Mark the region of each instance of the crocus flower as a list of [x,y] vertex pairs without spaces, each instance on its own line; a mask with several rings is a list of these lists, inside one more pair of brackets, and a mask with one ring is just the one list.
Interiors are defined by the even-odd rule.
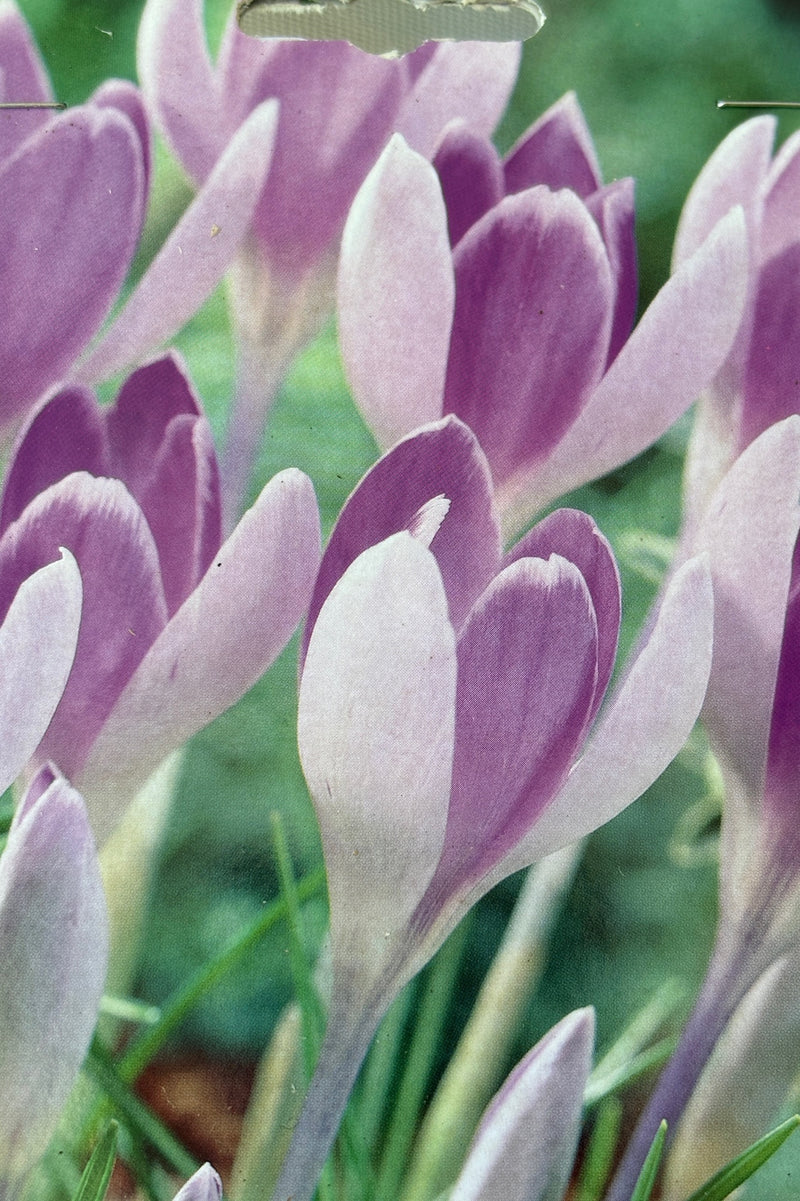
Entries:
[[399,443],[367,475],[344,508],[325,554],[310,611],[297,717],[301,759],[319,819],[329,883],[333,986],[327,1040],[277,1195],[305,1197],[326,1154],[343,1102],[378,1020],[397,988],[424,964],[472,904],[499,879],[596,828],[645,790],[682,746],[702,704],[711,652],[710,585],[704,565],[695,560],[676,574],[649,637],[613,699],[600,711],[615,659],[620,610],[619,580],[610,548],[589,517],[572,510],[559,510],[533,529],[503,560],[487,462],[468,428],[451,416]]
[[561,494],[622,464],[656,440],[694,400],[726,359],[741,318],[748,267],[742,213],[730,215],[660,291],[629,338],[635,298],[630,185],[623,180],[602,190],[588,134],[571,99],[565,100],[536,125],[502,165],[487,143],[456,127],[446,134],[431,165],[396,135],[357,194],[343,236],[339,278],[339,325],[343,358],[356,402],[382,447],[444,413],[453,412],[474,429],[488,457],[506,527],[513,532]]
[[742,206],[748,223],[750,260],[747,299],[740,328],[730,352],[700,397],[687,463],[683,534],[690,542],[719,481],[745,447],[772,424],[800,410],[798,382],[800,334],[797,297],[800,262],[800,236],[796,214],[796,199],[800,178],[800,134],[791,136],[773,159],[772,151],[776,122],[771,116],[762,116],[739,125],[719,146],[699,175],[684,206],[675,243],[674,264],[679,269],[734,206]]
[[[103,84],[87,103],[55,116],[43,109],[4,113],[0,135],[0,204],[15,217],[6,230],[0,279],[2,299],[0,353],[0,426],[15,423],[52,384],[78,371],[85,380],[103,378],[140,359],[173,334],[208,296],[227,267],[250,220],[255,200],[252,194],[252,178],[267,168],[275,107],[261,108],[235,139],[204,190],[179,223],[124,310],[79,369],[75,363],[107,318],[126,276],[138,242],[147,201],[150,166],[149,131],[138,89],[125,81],[112,80]],[[13,0],[0,0],[0,99],[39,102],[53,99],[49,81],[30,33]]]
[[107,837],[127,802],[166,755],[238,699],[259,678],[285,644],[307,607],[319,558],[318,513],[311,483],[296,469],[276,475],[221,547],[218,472],[208,425],[178,359],[173,354],[140,368],[127,379],[113,408],[101,410],[91,392],[79,385],[60,390],[42,404],[23,431],[10,465],[0,513],[0,611],[7,605],[19,579],[53,555],[53,547],[71,546],[81,569],[85,587],[84,611],[75,663],[64,695],[39,750],[38,759],[51,759],[80,787],[87,799],[99,841]]
[[174,1201],[221,1201],[222,1195],[222,1184],[219,1176],[209,1163],[204,1163],[190,1178],[176,1195]]
[[548,1032],[513,1070],[484,1113],[458,1180],[450,1195],[452,1201],[562,1201],[570,1177],[580,1129],[583,1095],[591,1066],[594,1031],[594,1013],[590,1008],[571,1013]]
[[62,778],[45,766],[36,776],[17,810],[0,863],[0,952],[3,962],[0,1001],[0,1194],[12,1198],[47,1146],[85,1056],[97,1018],[105,978],[108,940],[106,908],[94,841],[81,797]]
[[262,171],[250,234],[233,270],[231,296],[238,351],[238,378],[223,475],[228,507],[237,510],[246,488],[267,412],[292,356],[319,328],[330,307],[338,240],[352,199],[393,129],[403,129],[420,153],[430,153],[439,130],[451,119],[462,118],[487,136],[503,112],[517,72],[519,45],[430,45],[400,61],[389,61],[367,54],[344,42],[258,41],[239,32],[233,12],[216,63],[212,64],[203,29],[203,0],[148,0],[140,28],[137,64],[146,99],[171,148],[196,184],[204,182],[253,105],[273,97],[281,105],[272,166]]
[[[659,1122],[666,1118],[672,1133],[716,1045],[740,1003],[759,978],[797,944],[800,927],[800,845],[797,820],[800,791],[800,723],[798,598],[800,594],[797,543],[800,521],[800,416],[792,416],[764,431],[741,453],[715,490],[691,545],[708,553],[715,600],[714,652],[703,719],[725,783],[720,856],[720,916],[714,952],[701,991],[678,1047],[642,1117],[609,1197],[619,1201],[628,1195]],[[776,1024],[773,1036],[781,1042],[781,1026]]]
[[[0,1194],[13,1195],[49,1140],[84,1057],[96,1019],[106,966],[106,913],[95,850],[82,801],[62,778],[46,766],[38,773],[16,811],[0,862],[0,953],[3,962],[0,1001]],[[74,557],[67,552],[25,578],[6,604],[0,632],[0,660],[3,666],[0,700],[0,791],[6,791],[20,774],[45,733],[66,684],[75,653],[81,614],[82,583]]]

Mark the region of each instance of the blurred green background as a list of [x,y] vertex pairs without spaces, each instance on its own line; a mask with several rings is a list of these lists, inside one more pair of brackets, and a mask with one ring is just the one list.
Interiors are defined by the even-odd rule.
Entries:
[[[800,99],[800,7],[755,0],[544,0],[549,17],[543,31],[526,46],[521,78],[497,139],[504,150],[542,110],[570,88],[576,91],[594,135],[606,179],[630,174],[636,177],[642,301],[648,301],[666,277],[678,213],[689,186],[714,146],[745,114],[716,109],[718,98]],[[294,650],[293,646],[249,697],[193,742],[161,859],[139,982],[141,996],[158,1002],[195,967],[219,952],[277,891],[269,837],[269,811],[284,812],[299,873],[317,861],[319,847],[294,745]],[[592,839],[556,934],[556,952],[519,1040],[518,1055],[570,1008],[589,1003],[597,1005],[601,1048],[665,978],[676,975],[691,992],[702,971],[711,938],[715,903],[715,867],[709,855],[675,852],[704,789],[702,739],[697,741],[640,802]],[[264,444],[258,483],[286,464],[299,465],[315,480],[327,531],[345,497],[376,454],[372,440],[350,403],[337,358],[332,329],[299,359],[281,395]],[[629,644],[655,590],[658,538],[675,534],[686,423],[638,461],[570,499],[595,515],[620,555],[625,591],[625,643]],[[135,36],[141,0],[21,0],[62,100],[76,104],[109,74],[135,77]],[[264,1045],[289,987],[280,932],[251,963],[212,994],[182,1031],[183,1045],[251,1060]],[[231,352],[224,298],[219,292],[179,338],[218,434],[222,433],[230,386]],[[453,1037],[495,946],[519,881],[511,880],[486,899],[476,916],[450,1028]],[[162,151],[156,176],[155,203],[144,253],[151,253],[190,193]],[[777,1198],[793,1196],[790,1172],[800,1159],[789,1144],[749,1195]],[[227,14],[228,0],[208,0],[207,13],[213,43]],[[325,925],[324,904],[319,901],[309,924],[312,941]],[[797,127],[797,117],[780,115],[780,139]]]

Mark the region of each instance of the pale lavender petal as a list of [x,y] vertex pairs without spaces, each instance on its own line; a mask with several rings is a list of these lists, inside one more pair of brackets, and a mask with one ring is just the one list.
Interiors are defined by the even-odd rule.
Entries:
[[42,491],[75,471],[84,471],[96,476],[112,474],[102,414],[93,392],[79,386],[71,386],[60,390],[35,409],[20,434],[8,467],[4,484],[0,514],[0,533],[4,531]]
[[78,780],[93,811],[93,822],[100,842],[111,832],[128,801],[165,756],[233,704],[259,679],[282,649],[306,611],[319,561],[319,518],[311,481],[294,468],[276,475],[215,556],[204,578],[156,639],[116,703]]
[[381,447],[392,446],[401,436],[441,415],[455,288],[445,209],[436,172],[428,162],[412,151],[399,136],[393,138],[362,186],[351,209],[342,238],[338,287],[338,327],[342,356],[354,398]]
[[510,507],[516,502],[528,512],[535,513],[558,496],[621,465],[657,440],[703,391],[723,364],[739,327],[747,291],[748,257],[744,220],[739,209],[722,221],[701,249],[678,270],[656,296],[573,426],[545,462],[519,479],[515,498],[511,488],[504,500]]
[[221,280],[248,229],[257,202],[259,188],[270,161],[277,117],[276,106],[269,103],[255,110],[230,141],[204,186],[168,237],[125,306],[99,344],[75,374],[85,383],[100,380],[147,356],[180,329],[207,298]]
[[585,199],[602,186],[602,177],[591,135],[574,92],[569,92],[541,116],[513,147],[505,161],[505,191],[515,193],[538,184],[545,184],[553,190],[567,187]]
[[786,612],[781,651],[776,680],[766,764],[763,800],[763,813],[776,858],[796,871],[800,865],[800,830],[798,820],[798,796],[800,792],[800,602],[797,567],[794,567],[792,593]]
[[589,1008],[572,1012],[545,1035],[511,1073],[485,1113],[449,1201],[562,1201],[572,1170],[581,1121],[583,1094],[591,1066],[594,1035],[594,1012]]
[[765,262],[799,240],[800,234],[797,223],[796,200],[800,183],[800,132],[796,132],[786,140],[776,155],[764,183],[765,195],[758,247],[761,261]]
[[800,417],[794,416],[767,430],[737,459],[717,490],[695,546],[709,550],[715,599],[715,650],[704,719],[715,748],[743,782],[751,798],[759,798],[764,782],[765,766],[795,544],[800,526]]
[[521,54],[521,44],[515,43],[458,42],[438,44],[433,52],[416,60],[416,65],[423,64],[421,71],[411,68],[416,78],[402,107],[395,126],[413,149],[429,158],[433,153],[441,130],[453,120],[462,120],[477,134],[489,137],[504,113],[516,80]]
[[536,188],[502,201],[469,231],[455,250],[456,299],[445,393],[445,411],[454,412],[473,429],[490,462],[495,483],[500,485],[521,468],[544,458],[573,423],[601,377],[606,362],[614,300],[614,288],[608,258],[597,227],[580,200],[570,192],[551,193],[547,188]]
[[41,493],[6,531],[0,543],[0,612],[5,613],[20,582],[35,570],[56,558],[62,545],[70,549],[77,560],[83,582],[84,595],[80,634],[75,661],[64,695],[40,747],[39,759],[52,759],[60,769],[74,777],[109,712],[136,667],[164,625],[166,614],[155,545],[139,508],[119,482],[76,473]]
[[0,859],[0,942],[4,968],[0,980],[0,1129],[0,1179],[17,1182],[44,1152],[82,1063],[96,1022],[106,971],[108,939],[106,907],[94,843],[81,798],[62,778],[55,778],[33,804],[24,804],[13,824],[6,849]]
[[396,64],[364,53],[346,42],[280,41],[271,56],[257,98],[277,96],[281,105],[273,161],[260,198],[254,222],[255,233],[276,268],[293,279],[314,263],[339,235],[354,196],[392,131],[400,99],[401,81]]
[[[89,103],[99,108],[111,108],[123,113],[132,123],[139,139],[145,182],[145,197],[149,191],[152,163],[152,153],[150,128],[141,93],[130,81],[118,79],[110,79],[103,82],[90,98]],[[143,220],[145,204],[142,205],[142,215]]]
[[222,1184],[219,1176],[209,1163],[205,1163],[194,1174],[179,1191],[176,1195],[174,1201],[222,1201]]
[[172,352],[136,370],[125,380],[113,407],[105,411],[109,447],[113,474],[123,481],[138,500],[150,485],[155,462],[170,424],[177,417],[186,415],[196,418],[202,416],[202,409],[182,359],[176,352]]
[[587,200],[587,208],[597,222],[607,249],[616,287],[616,298],[608,361],[613,361],[633,328],[637,310],[638,292],[637,259],[634,220],[634,180],[627,178],[616,181],[595,193]]
[[[53,99],[50,82],[30,30],[13,0],[0,0],[0,100],[7,102],[31,101],[47,102]],[[0,123],[0,163],[10,156],[25,139],[46,123],[51,115],[46,110],[3,111]]]
[[609,543],[588,515],[578,510],[559,509],[534,526],[517,544],[506,557],[507,564],[528,556],[546,559],[553,554],[560,555],[578,568],[588,587],[597,620],[598,638],[598,675],[596,692],[590,716],[592,721],[602,701],[613,670],[617,649],[621,616],[621,586],[618,568]]
[[743,394],[738,452],[745,447],[769,426],[800,410],[800,241],[796,241],[762,268],[758,276],[751,336],[744,369]]
[[172,419],[154,464],[149,485],[138,499],[157,546],[168,613],[173,615],[204,575],[220,545],[222,534],[219,478],[211,430],[206,419],[184,415]]
[[442,848],[450,790],[456,686],[456,647],[441,578],[433,555],[408,533],[399,533],[365,551],[346,571],[329,596],[315,623],[301,680],[298,719],[300,757],[320,823],[329,887],[333,949],[335,958],[365,957],[357,969],[368,972],[393,949],[393,937],[403,930],[433,874]]
[[472,612],[459,638],[456,736],[451,799],[442,858],[420,911],[435,913],[449,897],[468,888],[506,855],[538,818],[562,784],[584,738],[595,693],[597,674],[597,627],[593,606],[585,581],[576,567],[555,555],[548,561],[526,558],[509,566],[494,580]]
[[323,557],[308,616],[300,662],[319,611],[336,582],[360,553],[396,532],[411,528],[424,504],[441,495],[449,501],[449,510],[431,545],[443,579],[448,600],[451,623],[459,630],[476,600],[496,574],[500,556],[500,535],[492,504],[491,481],[486,461],[472,433],[454,418],[446,418],[400,442],[369,470],[343,507]]
[[148,0],[139,25],[137,48],[137,70],[146,99],[164,136],[186,170],[196,183],[201,183],[211,172],[234,129],[227,124],[222,89],[215,78],[206,42],[203,18],[203,0]]
[[648,788],[682,748],[700,712],[709,675],[713,640],[713,601],[710,574],[704,558],[691,559],[673,576],[649,637],[601,713],[586,748],[562,788],[535,825],[487,881],[487,885],[588,834],[614,817]]
[[35,572],[21,583],[9,607],[0,631],[0,661],[3,669],[0,678],[0,728],[3,732],[0,744],[0,791],[4,791],[20,773],[33,754],[45,733],[62,695],[74,660],[81,615],[82,593],[81,577],[76,563],[70,552],[62,552],[62,558]]
[[682,1201],[707,1181],[708,1177],[756,1141],[773,1122],[798,1074],[797,1048],[800,1041],[800,1005],[798,1001],[800,965],[795,954],[778,961],[759,980],[740,1005],[724,1033],[688,1104],[665,1168],[665,1196],[672,1201]]
[[230,15],[222,37],[216,61],[216,73],[225,101],[226,115],[236,125],[240,124],[256,104],[273,94],[269,89],[270,63],[282,44],[281,39],[263,39],[245,35],[240,30],[235,9],[231,9]]
[[126,274],[138,235],[143,193],[143,172],[139,143],[131,123],[118,112],[85,106],[54,120],[28,141],[0,172],[0,210],[16,214],[5,230],[0,268],[0,380],[0,420],[6,421],[18,415],[64,372],[104,319]]
[[499,156],[492,142],[487,138],[477,135],[464,124],[459,122],[448,126],[438,144],[432,161],[439,178],[446,207],[450,244],[454,246],[474,223],[500,201],[505,193],[502,168]]
[[717,223],[736,206],[741,205],[748,219],[755,217],[759,206],[762,183],[768,171],[777,120],[771,116],[759,116],[739,125],[728,135],[709,159],[692,188],[682,211],[673,252],[673,265],[680,266],[702,246]]

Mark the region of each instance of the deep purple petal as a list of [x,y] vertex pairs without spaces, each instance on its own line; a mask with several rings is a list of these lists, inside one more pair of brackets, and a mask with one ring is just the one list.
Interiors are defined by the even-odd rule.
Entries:
[[454,628],[459,629],[475,601],[494,576],[499,564],[499,532],[492,505],[491,484],[487,465],[473,435],[456,419],[442,420],[400,442],[371,468],[345,503],[326,549],[314,591],[304,636],[301,663],[318,613],[334,585],[360,553],[394,533],[409,528],[422,507],[434,497],[445,496],[450,503],[449,511],[431,545],[443,578]]
[[182,415],[174,418],[167,429],[146,488],[137,498],[154,537],[158,550],[168,614],[172,615],[189,595],[206,572],[221,543],[221,516],[219,474],[210,426],[204,418]]
[[736,205],[742,205],[749,223],[757,219],[761,201],[762,184],[768,171],[777,120],[771,116],[758,116],[738,126],[728,135],[709,159],[691,189],[680,218],[673,255],[673,263],[676,268],[697,251],[719,221]]
[[0,420],[6,421],[18,415],[65,371],[105,317],[126,274],[138,234],[143,192],[143,173],[139,142],[130,121],[115,111],[84,106],[56,119],[28,141],[0,172],[0,210],[16,214],[6,227],[0,259],[0,381]]
[[106,972],[108,939],[106,907],[94,843],[81,797],[46,768],[47,786],[33,803],[24,802],[11,828],[8,843],[0,861],[0,942],[4,968],[0,980],[0,1080],[0,1176],[6,1184],[17,1183],[44,1152],[85,1056],[96,1021]]
[[94,395],[90,390],[78,386],[62,388],[36,409],[21,432],[7,470],[0,512],[0,532],[5,532],[10,523],[16,520],[31,501],[48,487],[74,472],[83,471],[96,476],[112,474],[103,418]]
[[599,708],[612,673],[616,656],[621,616],[621,587],[618,569],[609,543],[588,515],[578,510],[559,509],[534,526],[517,544],[506,557],[506,565],[527,557],[547,559],[553,554],[560,556],[576,566],[586,582],[595,611],[598,633],[598,675],[596,693],[590,715],[591,722]]
[[500,201],[504,193],[503,173],[499,156],[491,141],[476,134],[461,122],[448,126],[438,144],[433,160],[433,164],[439,177],[447,211],[450,244],[454,246],[474,223]]
[[360,189],[349,214],[342,239],[338,283],[338,326],[342,357],[355,400],[380,446],[386,448],[414,429],[441,416],[455,289],[446,214],[437,176],[432,166],[396,136],[392,139]]
[[[152,163],[152,152],[150,128],[141,93],[138,88],[127,80],[110,79],[103,82],[90,98],[89,103],[99,108],[111,108],[123,113],[131,122],[138,136],[144,173],[144,196],[148,195]],[[142,205],[142,219],[146,205]]]
[[614,359],[632,330],[636,315],[638,296],[638,280],[634,217],[634,180],[627,178],[616,181],[595,193],[587,200],[587,208],[597,222],[607,249],[613,275],[616,282],[616,297],[611,338],[609,347],[608,364]]
[[154,465],[168,428],[175,417],[182,415],[202,416],[202,409],[182,360],[174,351],[166,355],[134,371],[123,384],[114,406],[106,412],[106,417],[112,474],[121,479],[139,502],[153,475]]
[[306,612],[319,562],[319,518],[311,481],[294,468],[275,476],[215,556],[203,579],[156,639],[117,702],[78,780],[92,810],[93,824],[100,842],[112,831],[129,800],[168,753],[241,698],[272,663]]
[[800,792],[800,567],[798,551],[795,547],[792,596],[787,608],[775,688],[767,756],[764,792],[764,816],[774,841],[775,853],[783,862],[791,864],[795,871],[800,867],[800,824],[798,820],[798,799]]
[[705,695],[713,646],[714,605],[709,569],[701,557],[684,565],[671,580],[650,635],[601,712],[586,747],[560,791],[530,831],[487,879],[487,886],[592,832],[624,809],[652,784],[684,745],[697,719]]
[[80,473],[72,475],[40,494],[0,539],[0,613],[5,614],[20,583],[38,568],[57,558],[62,545],[72,551],[80,568],[84,590],[80,636],[75,661],[64,695],[40,748],[39,759],[49,758],[73,778],[124,685],[164,625],[166,613],[155,545],[140,510],[121,483]]
[[524,467],[545,457],[571,425],[600,379],[606,362],[614,300],[614,286],[606,252],[596,225],[579,199],[571,192],[537,188],[502,201],[469,231],[455,250],[456,300],[445,394],[445,411],[455,413],[474,430],[490,463],[497,486]]
[[434,48],[422,47],[413,55],[414,63],[409,72],[414,81],[403,104],[394,128],[403,135],[411,147],[427,157],[431,157],[442,129],[453,120],[463,120],[475,133],[489,138],[505,110],[516,80],[521,54],[520,43],[465,42],[439,43]]
[[582,1116],[583,1095],[591,1066],[595,1022],[593,1010],[587,1008],[570,1014],[544,1036],[511,1073],[484,1114],[458,1180],[450,1196],[452,1201],[561,1201],[572,1170]]
[[178,331],[211,294],[226,271],[247,232],[257,200],[259,185],[270,159],[277,115],[275,107],[268,104],[256,110],[230,141],[202,188],[167,238],[117,318],[77,373],[85,383],[102,379],[146,357]]
[[[7,102],[31,101],[36,102],[47,102],[53,99],[50,82],[30,31],[14,0],[0,0],[0,100]],[[10,156],[24,140],[49,120],[51,114],[42,110],[0,110],[0,163]]]
[[0,628],[0,662],[2,666],[0,689],[0,789],[5,790],[22,771],[46,731],[64,690],[74,659],[81,616],[82,588],[80,575],[74,559],[68,552],[63,552],[61,559],[44,567],[22,582]]
[[595,693],[597,676],[597,625],[589,591],[578,569],[555,555],[548,562],[525,558],[509,566],[494,580],[472,612],[459,638],[456,737],[451,798],[445,843],[437,872],[421,909],[434,911],[454,893],[464,891],[497,863],[533,825],[561,785],[584,739]]
[[602,177],[591,135],[574,92],[569,92],[541,116],[513,147],[505,161],[505,191],[512,194],[543,183],[553,190],[568,188],[585,199],[602,186]]
[[224,94],[215,77],[206,42],[203,18],[203,0],[148,0],[139,25],[137,48],[137,70],[146,99],[162,133],[192,179],[199,184],[210,174],[235,126],[230,127],[225,119]]
[[753,322],[743,381],[744,400],[741,417],[739,450],[743,449],[766,428],[792,414],[800,412],[800,240],[791,245],[765,266],[758,276]]
[[301,680],[298,719],[298,738],[301,760],[320,823],[330,893],[333,954],[363,975],[394,950],[393,937],[404,929],[434,873],[443,843],[450,789],[456,697],[456,647],[440,573],[432,555],[414,538],[401,532],[364,551],[336,583],[315,623]]
[[743,216],[738,209],[721,222],[700,250],[678,270],[658,293],[574,424],[549,458],[519,481],[517,497],[505,496],[502,503],[513,509],[515,503],[523,513],[535,513],[564,492],[606,473],[635,456],[661,436],[711,382],[725,360],[739,328],[747,292],[748,253]]
[[368,55],[345,42],[280,41],[262,78],[260,98],[277,97],[281,103],[274,157],[255,215],[254,230],[276,269],[294,278],[315,262],[339,235],[356,192],[392,130],[400,98],[401,80],[394,63]]

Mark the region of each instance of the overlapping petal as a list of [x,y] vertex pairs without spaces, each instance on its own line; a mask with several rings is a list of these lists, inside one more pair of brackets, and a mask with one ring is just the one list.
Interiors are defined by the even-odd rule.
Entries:
[[107,944],[107,917],[95,846],[81,798],[63,779],[44,767],[17,811],[0,864],[0,939],[4,968],[0,982],[0,1130],[0,1180],[16,1185],[45,1149],[84,1058],[94,1028],[106,972]]
[[548,1032],[515,1068],[486,1110],[451,1196],[452,1201],[561,1201],[571,1173],[580,1127],[583,1093],[591,1066],[595,1016],[590,1008],[571,1013]]

